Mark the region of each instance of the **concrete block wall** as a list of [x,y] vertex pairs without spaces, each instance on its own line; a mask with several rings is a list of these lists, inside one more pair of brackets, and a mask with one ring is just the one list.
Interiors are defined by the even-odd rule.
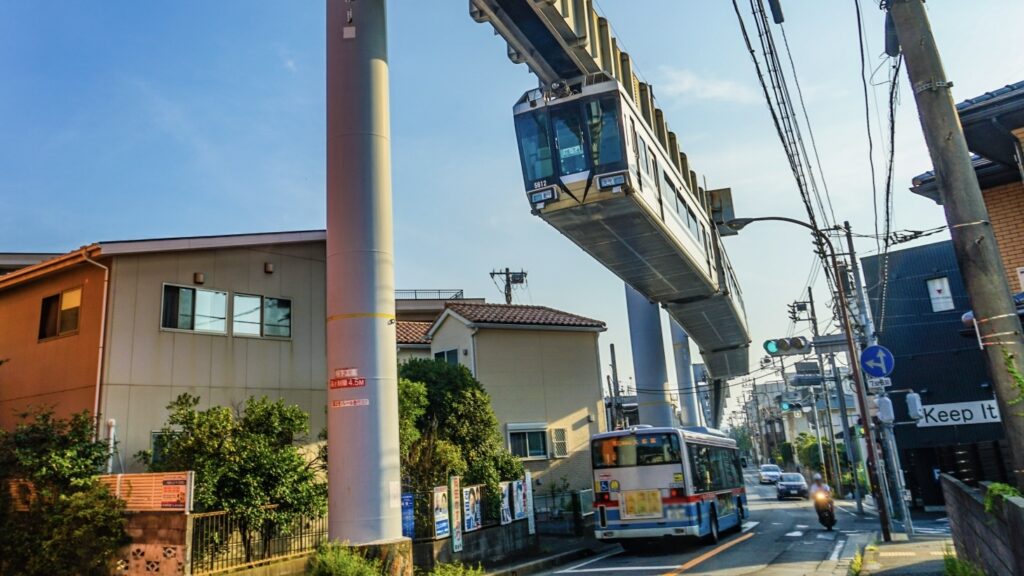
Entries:
[[129,512],[126,531],[132,540],[131,544],[123,548],[118,554],[113,574],[118,575],[140,575],[157,573],[161,574],[184,575],[188,572],[186,553],[188,537],[188,518],[184,513],[168,512]]
[[972,488],[947,474],[942,474],[941,481],[957,555],[983,568],[986,574],[1004,576],[1024,574],[1024,549],[1021,545],[1020,534],[1024,534],[1024,498],[1009,498],[991,514],[984,510],[984,501],[987,482],[977,489]]

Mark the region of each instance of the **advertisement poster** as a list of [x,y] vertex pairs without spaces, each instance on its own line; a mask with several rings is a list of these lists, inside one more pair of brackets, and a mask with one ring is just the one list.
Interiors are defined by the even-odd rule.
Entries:
[[524,484],[523,480],[517,480],[513,482],[513,516],[515,520],[520,520],[526,518],[526,500]]
[[480,490],[480,486],[472,486],[463,489],[462,493],[464,513],[464,531],[468,532],[479,529],[482,525],[481,506],[480,498],[481,494]]
[[402,533],[403,537],[414,538],[414,494],[401,494],[401,501],[402,527]]
[[463,548],[461,515],[462,513],[461,498],[460,477],[454,476],[449,479],[449,504],[450,508],[449,517],[450,519],[452,547],[453,552],[461,552]]
[[500,482],[500,487],[501,495],[500,524],[505,525],[512,522],[512,516],[511,503],[514,497],[513,490],[513,482]]
[[186,506],[188,489],[188,483],[186,478],[166,478],[162,480],[162,490],[160,507],[163,509],[176,509],[185,510]]
[[448,488],[443,486],[434,488],[433,501],[434,535],[438,539],[450,536],[449,512],[448,495]]
[[525,473],[525,506],[528,524],[528,532],[531,536],[536,533],[536,529],[533,504],[532,474],[528,469]]

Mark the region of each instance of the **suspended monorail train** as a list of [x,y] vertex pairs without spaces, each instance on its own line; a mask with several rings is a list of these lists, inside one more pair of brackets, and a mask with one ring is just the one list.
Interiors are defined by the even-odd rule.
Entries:
[[710,215],[710,200],[679,156],[673,162],[663,142],[657,136],[621,83],[609,76],[598,75],[576,85],[562,85],[551,91],[535,90],[526,93],[513,107],[517,137],[527,196],[531,210],[637,290],[664,307],[698,345],[711,377],[721,379],[747,374],[749,338],[741,292]]

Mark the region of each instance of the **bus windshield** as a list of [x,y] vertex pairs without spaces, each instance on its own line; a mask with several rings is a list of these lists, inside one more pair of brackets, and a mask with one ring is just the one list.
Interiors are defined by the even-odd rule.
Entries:
[[592,443],[593,469],[613,468],[681,463],[680,441],[676,435],[668,433],[650,433],[618,436],[596,439]]

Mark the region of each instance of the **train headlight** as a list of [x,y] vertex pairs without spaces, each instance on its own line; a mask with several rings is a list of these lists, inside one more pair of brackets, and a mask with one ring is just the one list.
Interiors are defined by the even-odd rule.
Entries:
[[530,192],[529,197],[530,203],[536,206],[538,205],[542,205],[547,202],[554,201],[557,197],[556,192],[554,188],[546,188],[541,190]]
[[621,186],[625,184],[625,174],[618,174],[599,178],[599,188],[604,189],[613,188],[617,186]]

